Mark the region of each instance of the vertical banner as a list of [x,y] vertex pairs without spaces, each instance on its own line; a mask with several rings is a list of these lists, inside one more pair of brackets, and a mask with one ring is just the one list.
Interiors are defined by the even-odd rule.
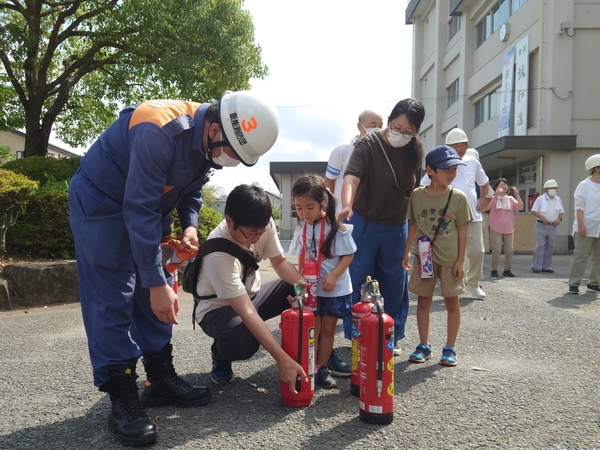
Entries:
[[528,116],[528,97],[529,63],[528,36],[526,36],[516,45],[516,63],[515,86],[514,130],[514,135],[526,135],[528,126],[527,120]]
[[511,116],[512,110],[513,88],[514,71],[515,49],[513,46],[504,56],[503,65],[503,71],[501,92],[500,99],[500,112],[498,124],[498,137],[506,136],[511,134]]

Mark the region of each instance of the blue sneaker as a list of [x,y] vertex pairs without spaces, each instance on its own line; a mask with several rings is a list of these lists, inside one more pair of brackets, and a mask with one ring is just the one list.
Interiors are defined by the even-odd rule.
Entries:
[[315,384],[325,389],[329,389],[334,388],[337,386],[335,381],[327,367],[328,366],[321,366],[315,374]]
[[231,365],[231,362],[225,361],[220,361],[215,358],[214,353],[210,353],[212,354],[212,363],[211,380],[215,383],[223,386],[233,382],[234,376]]
[[446,346],[444,348],[443,346],[442,356],[439,363],[440,365],[449,366],[456,366],[457,364],[456,355],[456,351],[452,347]]
[[338,354],[338,349],[333,349],[328,362],[327,367],[332,375],[338,377],[345,378],[351,376],[351,369],[350,365],[346,363],[341,360]]
[[432,357],[432,348],[426,344],[420,343],[416,348],[416,349],[409,357],[409,361],[417,363],[423,363]]

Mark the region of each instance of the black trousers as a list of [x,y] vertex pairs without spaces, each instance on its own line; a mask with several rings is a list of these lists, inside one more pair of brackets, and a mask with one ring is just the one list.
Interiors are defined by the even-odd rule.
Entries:
[[[214,342],[211,349],[217,360],[229,362],[250,359],[258,350],[260,344],[251,333],[231,306],[209,311],[200,322],[200,326],[207,335],[213,338]],[[263,321],[279,316],[282,312],[290,307],[287,297],[289,295],[294,296],[294,287],[281,279],[263,284],[260,291],[251,301]]]

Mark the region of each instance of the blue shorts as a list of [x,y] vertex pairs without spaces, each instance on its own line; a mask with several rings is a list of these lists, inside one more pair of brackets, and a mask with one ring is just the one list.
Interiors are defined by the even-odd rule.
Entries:
[[325,315],[342,319],[350,315],[352,306],[352,295],[348,293],[348,295],[336,297],[326,297],[318,296],[317,303],[317,309],[314,313],[315,316],[321,316]]

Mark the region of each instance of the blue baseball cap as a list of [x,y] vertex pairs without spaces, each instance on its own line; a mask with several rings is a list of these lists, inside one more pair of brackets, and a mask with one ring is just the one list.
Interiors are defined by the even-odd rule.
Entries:
[[462,162],[460,157],[456,151],[452,147],[445,145],[440,145],[429,151],[425,159],[426,166],[434,166],[440,169],[447,169],[454,166],[459,165],[467,165]]

